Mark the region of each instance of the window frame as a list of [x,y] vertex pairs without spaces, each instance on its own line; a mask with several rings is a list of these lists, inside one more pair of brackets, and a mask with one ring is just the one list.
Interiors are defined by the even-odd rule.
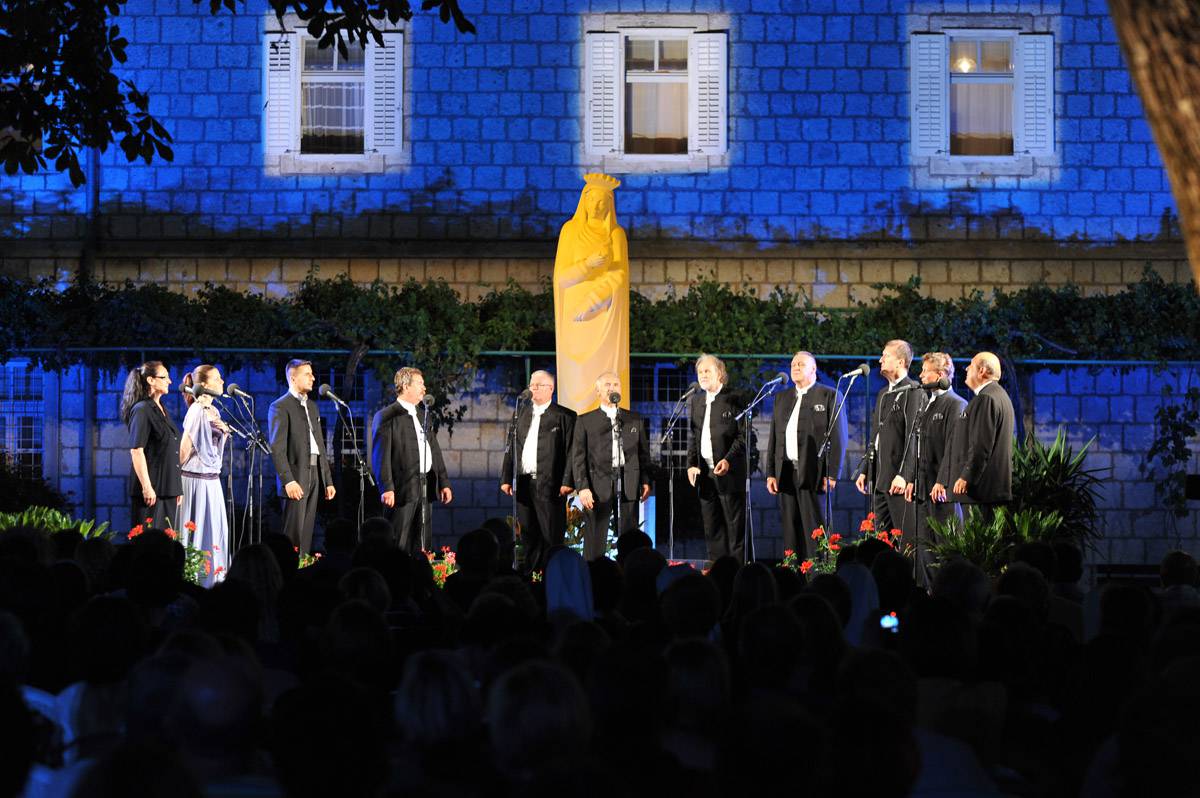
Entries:
[[[395,41],[398,52],[386,67],[395,70],[393,85],[386,85],[388,73],[373,64],[372,57],[380,51],[370,42],[364,53],[362,72],[309,72],[307,79],[303,67],[305,42],[313,39],[297,16],[289,13],[281,22],[271,13],[263,33],[264,55],[262,66],[264,106],[262,122],[263,132],[264,169],[268,175],[341,174],[378,174],[400,171],[411,164],[409,71],[412,67],[408,31],[404,24],[382,24],[380,28],[389,44]],[[362,75],[364,90],[364,153],[301,153],[301,119],[304,81],[312,79],[322,82],[345,82],[346,77]],[[383,122],[374,118],[377,96],[394,90],[396,97],[394,132],[396,143],[380,146],[376,139]],[[271,104],[277,101],[276,92],[282,84],[285,70],[289,96],[283,99],[290,112],[286,121],[288,132],[284,137],[271,127],[281,123],[279,118],[272,118]],[[288,45],[287,63],[284,67],[274,54],[280,41]],[[286,145],[279,145],[280,138],[286,138]]]
[[[581,160],[585,167],[616,174],[701,173],[729,165],[730,90],[729,63],[730,15],[719,14],[595,13],[582,15],[583,72],[582,113],[584,130]],[[626,43],[631,36],[637,38],[673,39],[688,41],[689,59],[685,80],[688,86],[688,152],[676,154],[644,153],[628,153],[624,151],[627,110],[626,91],[629,82],[624,63]],[[593,146],[592,133],[594,96],[591,57],[592,38],[596,34],[618,34],[620,38],[615,54],[617,98],[614,123],[616,146],[607,150]],[[702,71],[693,61],[696,35],[713,34],[724,37],[724,51],[719,72],[721,95],[717,114],[722,132],[719,147],[706,149],[699,144],[703,137],[698,135],[697,116],[701,89],[696,86]],[[642,74],[633,82],[673,82],[666,76]]]
[[[922,176],[931,178],[1030,177],[1043,168],[1057,165],[1059,158],[1053,130],[1059,116],[1054,88],[1055,72],[1054,54],[1056,41],[1050,31],[1035,27],[1033,16],[1027,15],[936,15],[929,16],[927,25],[916,24],[909,38],[910,109],[910,165]],[[950,155],[950,91],[954,82],[950,68],[950,41],[953,37],[1011,41],[1013,64],[1013,127],[1014,151],[1012,155]],[[1022,62],[1028,56],[1021,44],[1023,35],[1035,39],[1040,36],[1048,40],[1050,62],[1048,68],[1050,97],[1043,111],[1049,118],[1048,148],[1021,148],[1036,121],[1026,119],[1025,70],[1030,68]],[[942,60],[944,125],[939,152],[930,152],[917,129],[929,119],[918,116],[922,103],[928,99],[928,85],[917,86],[922,77],[918,41],[919,37],[930,39],[941,35],[944,56]]]

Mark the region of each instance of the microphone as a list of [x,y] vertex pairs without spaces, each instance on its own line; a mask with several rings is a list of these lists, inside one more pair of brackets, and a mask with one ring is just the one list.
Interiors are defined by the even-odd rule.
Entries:
[[426,394],[426,395],[422,397],[421,402],[426,408],[431,407],[434,403],[434,398],[430,395]]
[[764,385],[764,388],[779,386],[786,384],[791,379],[787,373],[781,371],[771,380]]
[[869,374],[870,368],[867,363],[862,363],[861,365],[850,371],[840,375],[839,379],[845,379],[853,377],[864,377]]
[[686,392],[680,397],[679,401],[683,401],[687,399],[697,391],[700,389],[699,382],[693,381],[690,385]]
[[215,398],[222,398],[222,394],[213,390],[197,384],[192,386],[183,388],[184,393],[189,393],[194,397],[207,396]]
[[890,393],[897,394],[912,390],[920,389],[925,390],[946,390],[950,388],[950,382],[948,378],[944,377],[927,383],[919,384],[915,382],[898,388]]
[[319,396],[329,399],[343,407],[348,407],[347,403],[341,399],[334,393],[329,385],[324,383],[319,386],[318,392]]
[[525,388],[519,395],[517,399],[518,402],[525,401],[529,400],[532,395],[531,389]]
[[618,392],[613,392],[608,395],[608,399],[610,404],[617,405],[621,400],[621,394]]
[[235,383],[229,383],[226,387],[226,392],[225,396],[229,398],[240,398],[249,400],[253,398],[252,396],[244,391]]

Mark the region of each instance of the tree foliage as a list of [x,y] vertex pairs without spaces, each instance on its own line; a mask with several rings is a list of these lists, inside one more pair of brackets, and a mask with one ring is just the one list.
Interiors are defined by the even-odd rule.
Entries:
[[[149,111],[150,97],[132,81],[118,74],[129,44],[117,22],[126,0],[0,0],[0,157],[6,173],[66,172],[75,187],[87,181],[80,163],[81,152],[93,147],[103,152],[116,142],[129,162],[140,159],[149,164],[155,158],[172,161],[171,134]],[[344,56],[348,46],[364,46],[369,42],[382,43],[380,24],[410,19],[414,13],[409,0],[267,0],[275,15],[296,14],[321,47],[336,46]],[[422,0],[422,10],[436,9],[443,23],[452,21],[462,33],[475,33],[456,0]],[[211,14],[245,11],[244,4],[235,0],[208,0]]]

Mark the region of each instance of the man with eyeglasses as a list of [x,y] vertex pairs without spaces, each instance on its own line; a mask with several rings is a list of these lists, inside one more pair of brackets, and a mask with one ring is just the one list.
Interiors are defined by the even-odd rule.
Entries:
[[[531,373],[529,385],[530,402],[522,408],[516,420],[515,453],[510,433],[502,467],[500,490],[507,496],[515,496],[517,517],[524,551],[523,569],[526,573],[544,570],[549,549],[564,542],[566,527],[566,496],[574,490],[570,464],[576,413],[552,401],[556,384],[553,376],[543,369]],[[516,475],[514,480],[514,459],[516,463]]]

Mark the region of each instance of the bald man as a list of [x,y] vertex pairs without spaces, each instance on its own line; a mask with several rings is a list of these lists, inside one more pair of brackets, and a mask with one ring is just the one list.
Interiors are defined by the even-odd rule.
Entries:
[[513,476],[513,448],[507,444],[502,469],[500,490],[507,496],[516,496],[516,511],[524,554],[522,569],[525,573],[544,571],[549,547],[563,544],[566,527],[566,497],[573,489],[570,458],[576,414],[553,401],[556,380],[547,371],[539,370],[531,374],[529,383],[530,403],[522,408],[516,420],[516,477]]
[[966,373],[965,383],[974,393],[952,435],[950,449],[939,470],[938,481],[929,494],[934,502],[956,501],[965,504],[976,504],[987,520],[993,516],[996,507],[1006,504],[1012,500],[1012,467],[1015,412],[1009,396],[1000,385],[1001,365],[997,356],[990,352],[981,352],[972,359]]
[[[646,422],[640,414],[622,409],[611,399],[622,390],[619,376],[610,372],[599,376],[595,384],[601,407],[578,416],[572,448],[573,474],[580,501],[585,511],[584,556],[588,561],[605,556],[610,520],[619,505],[620,521],[617,535],[638,529],[638,504],[650,495],[649,458]],[[623,469],[623,484],[614,486],[619,469]]]

